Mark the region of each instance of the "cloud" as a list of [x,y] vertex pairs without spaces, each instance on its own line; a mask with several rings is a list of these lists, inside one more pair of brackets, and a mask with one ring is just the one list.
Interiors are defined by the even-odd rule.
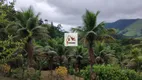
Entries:
[[[71,14],[76,16],[76,18],[80,18],[81,20],[80,16],[85,12],[85,9],[88,9],[94,12],[97,12],[95,11],[100,10],[101,12],[99,16],[99,20],[102,21],[112,21],[122,18],[135,18],[135,16],[142,17],[140,16],[142,15],[138,14],[141,10],[142,5],[142,1],[140,0],[134,1],[136,0],[69,0],[71,1],[63,0],[48,0],[48,2],[51,2],[49,3],[55,6],[65,14]],[[131,17],[126,17],[129,16]]]
[[27,8],[31,5],[32,5],[36,13],[39,12],[41,13],[41,17],[45,19],[49,19],[47,20],[52,21],[55,23],[59,23],[63,25],[65,30],[69,30],[70,27],[74,27],[80,25],[82,25],[82,16],[85,12],[86,9],[88,9],[94,12],[99,11],[97,10],[101,11],[101,12],[98,17],[98,22],[104,21],[106,22],[110,22],[115,21],[119,19],[129,19],[134,18],[132,19],[138,18],[142,18],[142,10],[141,12],[142,4],[142,0],[17,0],[15,5],[16,9]]

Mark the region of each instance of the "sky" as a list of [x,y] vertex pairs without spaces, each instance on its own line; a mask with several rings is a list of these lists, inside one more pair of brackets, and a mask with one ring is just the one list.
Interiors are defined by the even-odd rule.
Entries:
[[18,10],[22,9],[26,9],[30,6],[32,6],[35,12],[36,13],[40,12],[41,13],[40,17],[43,19],[47,19],[50,23],[51,21],[55,24],[53,25],[62,24],[64,30],[68,31],[72,28],[70,27],[76,27],[82,25],[83,25],[82,20],[82,15],[85,13],[86,9],[87,9],[95,13],[95,12],[99,10],[100,12],[100,14],[98,16],[98,23],[103,21],[106,22],[113,22],[120,19],[131,19],[142,18],[142,0],[16,0],[15,7]]

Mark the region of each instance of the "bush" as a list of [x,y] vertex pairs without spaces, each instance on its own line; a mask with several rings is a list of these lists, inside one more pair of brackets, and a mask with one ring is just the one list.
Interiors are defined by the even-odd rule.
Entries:
[[10,76],[19,80],[29,80],[27,79],[32,80],[39,80],[43,77],[41,77],[41,72],[38,70],[33,69],[35,68],[28,68],[28,69],[24,71],[24,74],[22,68],[19,68],[12,70],[12,76]]
[[59,67],[55,69],[57,75],[62,76],[66,76],[68,72],[67,68],[63,66],[59,66]]
[[11,67],[7,64],[0,64],[0,73],[3,75],[9,74],[10,72]]
[[70,67],[68,72],[69,72],[70,75],[74,75],[75,71],[74,71],[73,67]]
[[[118,67],[116,67],[108,65],[107,66],[103,65],[95,65],[94,67],[93,65],[93,70],[96,74],[97,76],[97,80],[142,80],[142,77],[135,72],[136,71],[126,69],[124,70],[123,70]],[[90,67],[88,66],[85,70],[81,70],[81,76],[84,77],[85,80],[91,80],[89,79],[90,77]]]

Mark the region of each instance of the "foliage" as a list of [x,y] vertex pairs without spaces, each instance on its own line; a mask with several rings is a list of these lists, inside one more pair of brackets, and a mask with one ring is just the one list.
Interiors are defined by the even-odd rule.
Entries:
[[5,63],[10,59],[14,58],[14,56],[19,55],[17,53],[22,50],[23,50],[25,39],[26,41],[26,38],[22,40],[18,41],[13,41],[11,38],[13,37],[9,37],[9,39],[4,41],[0,41],[0,49],[1,47],[0,56],[0,61],[1,59],[0,63]]
[[72,68],[71,66],[68,70],[69,74],[72,75],[75,73],[73,66]]
[[[58,38],[63,37],[63,36],[65,32],[65,31],[60,30],[59,26],[55,27],[57,26],[54,26],[53,22],[51,22],[51,25],[46,25],[49,26],[49,30],[48,28],[49,33],[47,34],[49,34],[51,38]],[[60,27],[62,27],[61,24]]]
[[[141,80],[142,78],[142,76],[138,75],[138,73],[132,70],[125,69],[123,70],[118,67],[113,66],[109,65],[104,66],[106,65],[94,65],[93,68],[94,73],[95,72],[97,76],[97,80]],[[89,72],[90,68],[89,65],[86,69],[81,71],[81,74],[83,78],[84,76],[85,80],[89,80],[89,78],[90,70]]]
[[[7,31],[10,35],[14,35],[14,36],[19,38],[30,37],[37,39],[38,38],[42,38],[40,37],[44,38],[48,38],[46,37],[48,36],[46,32],[47,32],[47,29],[44,27],[38,25],[39,12],[38,14],[34,14],[34,12],[31,6],[30,8],[29,6],[28,10],[22,11],[17,12],[15,18],[16,16],[16,22],[12,23],[7,26]],[[17,32],[16,34],[14,31],[14,33],[10,30],[13,30]]]
[[15,15],[16,13],[14,9],[14,2],[10,2],[9,4],[5,4],[5,1],[1,2],[0,3],[0,32],[1,36],[0,34],[0,40],[4,40],[8,38],[8,35],[5,29],[7,25],[13,21],[15,21]]
[[66,67],[62,66],[59,66],[59,67],[55,69],[57,75],[62,76],[60,77],[66,76],[68,72]]
[[[82,16],[83,25],[76,28],[72,28],[72,32],[77,32],[79,35],[79,47],[67,47],[63,45],[64,41],[63,35],[66,31],[61,29],[62,25],[55,26],[52,21],[51,24],[43,24],[39,18],[40,14],[35,14],[31,6],[27,10],[15,11],[14,8],[14,2],[7,4],[0,2],[0,71],[6,73],[11,72],[13,77],[22,80],[26,79],[35,80],[41,79],[41,70],[46,69],[51,70],[51,77],[53,73],[53,68],[59,76],[65,76],[68,72],[75,75],[84,77],[86,80],[90,79],[90,72],[99,80],[131,80],[133,79],[140,80],[142,79],[137,72],[141,73],[142,69],[142,58],[141,39],[122,39],[116,40],[112,37],[116,35],[116,29],[106,29],[104,26],[104,22],[97,24],[97,17],[100,12],[98,11],[94,13],[86,9],[86,13]],[[28,68],[28,59],[31,64],[33,68]],[[85,69],[83,68],[90,64],[89,61],[91,65],[91,69],[89,66]],[[130,70],[125,68],[135,69],[137,71]],[[83,45],[83,40],[86,45]],[[93,64],[97,64],[94,67]],[[88,60],[89,56],[91,58]],[[28,57],[27,55],[28,52]]]
[[15,16],[16,12],[14,8],[14,6],[15,2],[9,2],[9,4],[7,4],[5,0],[3,1],[5,2],[0,2],[0,7],[1,5],[0,10],[0,12],[4,12],[6,14],[5,18],[9,21],[15,21]]
[[1,64],[0,67],[0,72],[6,73],[5,74],[9,72],[11,67],[7,64]]
[[12,71],[12,77],[15,78],[19,79],[20,80],[28,80],[26,79],[35,80],[40,80],[41,78],[41,74],[40,76],[41,72],[37,70],[36,70],[33,68],[28,68],[28,69],[24,71],[24,76],[22,73],[22,68],[18,68],[13,70]]

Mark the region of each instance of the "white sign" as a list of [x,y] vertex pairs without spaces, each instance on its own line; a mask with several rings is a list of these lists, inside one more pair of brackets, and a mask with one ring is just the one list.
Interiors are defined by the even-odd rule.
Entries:
[[78,34],[76,33],[65,33],[64,36],[64,45],[67,46],[78,46]]

